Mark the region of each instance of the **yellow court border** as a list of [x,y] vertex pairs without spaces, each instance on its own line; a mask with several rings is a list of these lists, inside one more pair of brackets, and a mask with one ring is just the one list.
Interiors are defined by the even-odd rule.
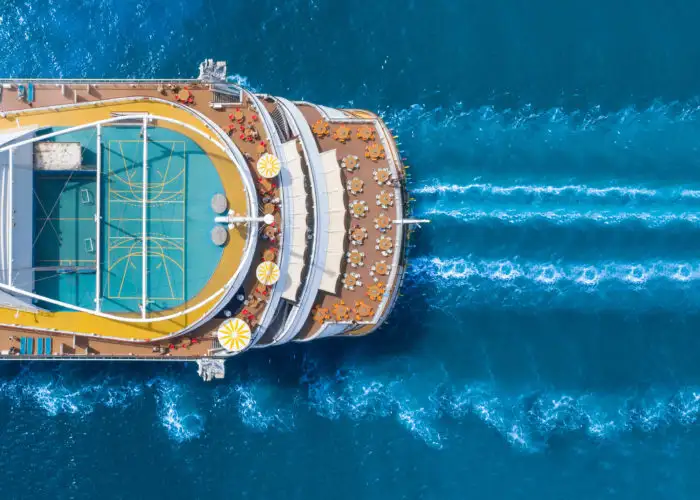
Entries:
[[[126,323],[81,312],[69,311],[33,313],[0,307],[0,324],[44,330],[51,330],[134,340],[147,340],[177,333],[206,314],[217,301],[213,300],[186,314],[174,319],[156,323]],[[207,135],[212,133],[199,118],[182,109],[163,102],[154,102],[145,98],[127,102],[111,102],[107,101],[56,110],[46,109],[36,109],[25,114],[15,113],[10,117],[0,118],[0,130],[9,130],[19,127],[36,125],[41,127],[54,126],[74,126],[111,118],[111,113],[149,113],[174,119],[193,127]],[[209,157],[215,167],[220,178],[231,209],[244,214],[247,210],[246,195],[243,181],[238,170],[229,157],[218,148],[192,131],[163,122],[159,126],[176,130],[195,142]],[[196,304],[215,294],[232,278],[232,274],[240,265],[246,240],[246,232],[244,227],[241,231],[231,231],[229,241],[223,253],[218,266],[209,281],[188,304]],[[157,314],[167,315],[184,310],[186,306],[182,305]],[[124,316],[139,317],[134,314]]]

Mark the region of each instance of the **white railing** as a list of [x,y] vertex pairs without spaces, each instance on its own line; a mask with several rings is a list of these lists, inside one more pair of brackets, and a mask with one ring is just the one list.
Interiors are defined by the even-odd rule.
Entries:
[[7,197],[7,229],[8,233],[7,270],[7,286],[13,286],[13,255],[14,251],[13,247],[14,199],[14,176],[14,149],[9,149],[9,159],[8,188]]
[[143,116],[143,170],[142,172],[143,176],[142,180],[143,184],[142,189],[142,317],[144,320],[147,316],[147,307],[148,293],[147,295],[148,282],[147,265],[148,257],[147,253],[148,249],[148,238],[147,234],[148,220],[148,211],[147,209],[148,195],[148,113]]
[[101,213],[102,207],[101,194],[102,190],[101,186],[102,166],[102,138],[101,134],[102,130],[102,125],[97,125],[96,130],[96,141],[97,145],[96,150],[96,209],[95,217],[96,229],[96,271],[95,294],[95,311],[101,311],[101,296],[102,292],[101,288],[102,284],[101,273],[101,228],[102,218]]
[[291,340],[299,331],[310,314],[314,300],[319,292],[319,287],[325,265],[325,259],[328,240],[328,205],[326,195],[325,180],[322,174],[319,151],[307,122],[296,106],[286,99],[275,97],[278,103],[288,117],[293,130],[300,138],[307,163],[312,190],[312,199],[315,211],[314,236],[308,271],[299,302],[294,306],[280,335],[275,337],[272,344],[279,344]]

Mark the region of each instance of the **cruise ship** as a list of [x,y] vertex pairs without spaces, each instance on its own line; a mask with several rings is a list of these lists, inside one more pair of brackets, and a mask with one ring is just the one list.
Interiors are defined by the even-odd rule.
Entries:
[[136,360],[195,361],[204,380],[224,377],[224,360],[250,349],[331,337],[365,336],[383,325],[397,299],[406,267],[407,234],[418,221],[409,218],[405,166],[391,131],[375,113],[356,109],[338,109],[249,91],[226,78],[226,63],[207,60],[200,65],[198,78],[189,80],[76,80],[2,79],[0,100],[0,360]]

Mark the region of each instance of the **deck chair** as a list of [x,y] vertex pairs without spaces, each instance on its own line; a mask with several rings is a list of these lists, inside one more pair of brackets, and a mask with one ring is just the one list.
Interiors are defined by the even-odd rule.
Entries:
[[33,355],[34,350],[33,347],[33,338],[27,338],[26,345],[26,354],[29,355]]
[[44,353],[44,345],[43,338],[38,338],[37,341],[37,355],[43,355]]
[[27,87],[27,102],[30,103],[34,101],[34,94],[35,88],[33,83],[29,83]]
[[45,354],[50,356],[51,354],[52,356],[52,338],[48,337],[46,338],[45,339]]
[[28,340],[24,337],[21,337],[20,340],[20,355],[22,355],[26,354],[26,340]]

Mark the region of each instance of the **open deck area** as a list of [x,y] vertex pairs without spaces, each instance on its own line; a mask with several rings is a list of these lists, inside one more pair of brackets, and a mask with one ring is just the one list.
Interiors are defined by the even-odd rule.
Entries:
[[[35,280],[37,293],[86,308],[93,308],[98,266],[101,274],[101,310],[109,313],[138,312],[143,293],[141,278],[143,255],[142,195],[143,191],[143,141],[140,137],[140,127],[115,126],[102,128],[102,157],[105,163],[100,185],[89,162],[96,156],[95,131],[85,131],[61,136],[55,139],[80,142],[86,160],[85,169],[73,172],[50,173],[36,172],[34,186],[35,208],[35,264],[39,271]],[[221,181],[211,161],[196,143],[179,132],[158,127],[148,127],[148,171],[146,210],[147,296],[149,310],[166,311],[189,300],[207,283],[220,261],[224,249],[212,244],[209,234],[212,224],[211,197],[224,190]],[[103,227],[102,262],[97,265],[95,216]],[[101,189],[105,201],[98,214],[96,205],[97,189]],[[64,310],[47,302],[41,306],[49,310]]]
[[[19,128],[36,127],[39,136],[108,119],[98,132],[88,128],[47,140],[79,144],[81,165],[71,171],[34,171],[33,182],[34,292],[58,301],[34,301],[41,311],[1,307],[0,350],[24,351],[22,355],[166,359],[188,359],[227,354],[216,330],[229,320],[246,322],[252,346],[342,334],[355,335],[369,332],[386,317],[403,271],[404,238],[399,220],[403,218],[403,171],[391,136],[373,114],[342,111],[287,101],[284,113],[270,96],[256,96],[229,84],[214,85],[198,82],[96,82],[35,82],[32,102],[20,98],[17,85],[5,87],[0,104],[0,134]],[[224,246],[214,245],[212,229],[225,221],[214,222],[213,196],[223,193],[233,219],[242,214],[266,222],[256,227],[228,223]],[[281,166],[281,174],[269,176],[257,165],[269,152]],[[268,283],[258,269],[276,265],[276,278]],[[130,120],[117,124],[110,120],[127,114]],[[66,302],[86,311],[62,307]]]
[[400,225],[394,222],[403,218],[403,201],[401,197],[401,179],[403,172],[395,169],[399,162],[389,163],[394,151],[381,143],[381,131],[376,127],[372,116],[360,118],[352,116],[329,119],[321,114],[317,108],[308,104],[299,104],[299,108],[314,132],[317,147],[321,153],[335,150],[340,165],[341,177],[348,201],[350,227],[347,235],[346,254],[344,272],[336,294],[320,291],[316,298],[314,310],[296,340],[310,340],[318,336],[322,327],[335,323],[355,324],[354,334],[366,333],[374,327],[380,308],[386,308],[396,284],[395,276],[400,262],[404,243]]
[[[150,173],[146,186],[146,291],[148,314],[156,317],[191,309],[175,319],[142,324],[120,322],[43,303],[39,304],[46,312],[38,313],[0,309],[0,322],[18,326],[137,340],[163,337],[181,330],[208,312],[241,262],[246,236],[245,228],[230,232],[227,244],[222,249],[213,244],[210,235],[215,215],[210,206],[213,193],[224,192],[231,210],[246,214],[246,197],[241,177],[229,158],[210,142],[188,129],[164,121],[147,127],[149,147],[146,158]],[[139,126],[102,126],[101,145],[103,176],[98,187],[93,161],[97,155],[94,129],[75,132],[73,137],[62,135],[57,140],[81,143],[84,167],[71,173],[36,172],[34,228],[38,250],[35,256],[37,293],[86,308],[95,308],[95,290],[100,289],[102,312],[139,316],[144,291],[141,286],[143,263],[142,165],[143,141]],[[102,102],[94,106],[67,107],[60,110],[32,110],[28,113],[0,120],[0,130],[21,126],[38,125],[42,134],[107,119],[119,113],[148,113],[177,120],[210,135],[203,123],[185,111],[167,104],[136,100],[132,102]],[[100,272],[101,286],[97,286],[96,201],[98,188],[102,195],[101,221],[102,227]]]

